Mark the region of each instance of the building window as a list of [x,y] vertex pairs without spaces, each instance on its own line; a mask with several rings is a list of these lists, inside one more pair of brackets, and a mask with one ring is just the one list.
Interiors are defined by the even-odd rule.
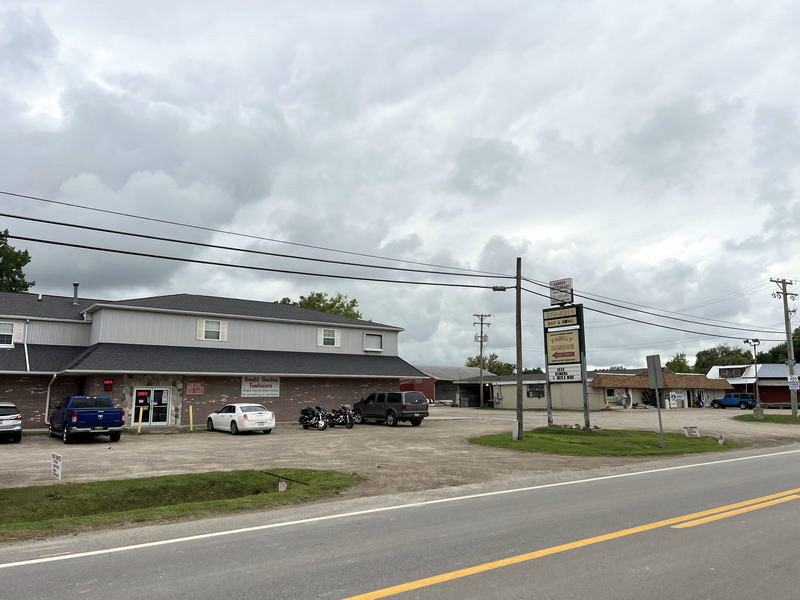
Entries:
[[227,324],[225,321],[215,320],[199,319],[197,325],[197,339],[207,341],[227,341]]
[[383,349],[382,334],[373,334],[367,333],[364,337],[364,351],[374,351],[381,352]]
[[9,322],[0,322],[0,346],[12,346],[13,342],[14,324]]
[[606,396],[610,398],[612,398],[616,396],[615,389],[611,388],[606,388]]
[[204,335],[203,339],[208,340],[220,340],[221,326],[221,321],[205,320],[204,323]]
[[526,393],[527,397],[536,398],[544,398],[544,384],[528,384]]
[[336,347],[340,347],[340,334],[339,330],[331,328],[318,328],[318,346]]

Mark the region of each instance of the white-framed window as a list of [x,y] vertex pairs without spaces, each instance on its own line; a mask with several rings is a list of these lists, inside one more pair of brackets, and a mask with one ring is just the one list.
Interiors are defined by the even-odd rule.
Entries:
[[382,334],[370,333],[364,333],[364,350],[367,351],[382,352],[383,348],[383,339]]
[[197,326],[197,339],[207,341],[227,341],[227,322],[225,321],[208,319],[198,319]]
[[10,322],[0,322],[0,346],[13,346],[14,330],[14,323]]
[[340,331],[334,328],[318,328],[318,346],[335,347],[340,347],[341,344]]

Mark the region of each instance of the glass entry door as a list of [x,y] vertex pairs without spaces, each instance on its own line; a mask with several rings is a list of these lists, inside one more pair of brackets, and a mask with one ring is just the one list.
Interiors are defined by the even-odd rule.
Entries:
[[170,398],[170,388],[135,388],[134,393],[134,403],[133,424],[138,425],[141,411],[141,421],[143,425],[168,425]]

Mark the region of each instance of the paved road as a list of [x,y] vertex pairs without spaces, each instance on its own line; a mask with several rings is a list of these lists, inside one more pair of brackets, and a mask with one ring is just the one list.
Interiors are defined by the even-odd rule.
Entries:
[[[562,481],[529,489],[438,500],[417,493],[392,499],[406,504],[394,508],[382,497],[296,508],[263,516],[264,523],[239,532],[220,527],[209,535],[113,551],[113,546],[128,543],[124,536],[59,540],[0,548],[0,596],[11,598],[57,598],[72,597],[232,599],[367,598],[389,597],[431,599],[482,598],[632,600],[796,597],[796,541],[800,532],[798,447],[778,449],[740,452],[724,456],[694,458],[695,465],[684,459],[645,473],[625,473],[577,482]],[[93,543],[102,548],[94,555],[8,566],[9,561],[50,560],[46,556],[92,548]],[[713,515],[719,519],[687,528],[671,527]],[[369,592],[411,583],[411,587],[376,595]],[[164,528],[162,537],[172,537],[179,529]],[[336,518],[320,518],[322,507]],[[495,563],[506,559],[517,563],[502,567]]]

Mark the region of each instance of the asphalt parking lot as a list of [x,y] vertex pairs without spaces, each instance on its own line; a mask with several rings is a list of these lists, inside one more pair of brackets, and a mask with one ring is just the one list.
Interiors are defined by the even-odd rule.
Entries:
[[[650,457],[570,457],[512,452],[468,444],[467,437],[511,430],[515,411],[466,409],[435,406],[420,428],[405,423],[393,428],[372,424],[358,425],[352,429],[304,430],[295,422],[279,423],[271,435],[257,433],[234,436],[221,432],[124,434],[121,442],[112,445],[105,437],[90,438],[67,446],[41,432],[26,432],[21,444],[0,443],[0,488],[55,483],[51,473],[51,452],[62,454],[64,482],[73,482],[220,470],[298,467],[350,471],[365,475],[366,481],[344,495],[359,496],[412,491],[561,472],[576,472],[663,460]],[[739,410],[682,409],[662,412],[665,431],[681,432],[685,425],[699,425],[702,434],[740,440],[759,448],[800,442],[800,427],[782,424],[755,424],[731,420]],[[658,429],[656,410],[602,411],[591,414],[591,423],[602,428]],[[556,424],[583,424],[582,412],[556,412]],[[525,429],[546,424],[546,415],[541,412],[525,412]]]

